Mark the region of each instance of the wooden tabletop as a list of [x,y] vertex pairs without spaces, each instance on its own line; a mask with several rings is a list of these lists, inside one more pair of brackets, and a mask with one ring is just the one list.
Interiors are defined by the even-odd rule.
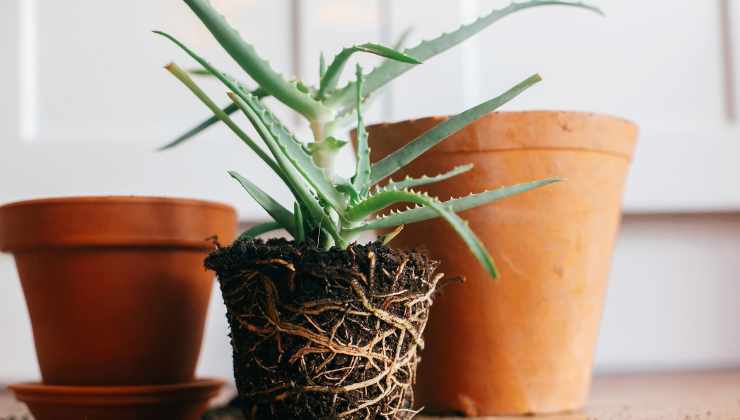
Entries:
[[[688,373],[674,373],[600,376],[595,378],[591,399],[588,407],[581,413],[542,417],[547,420],[740,420],[740,369],[736,370],[710,371]],[[23,405],[15,402],[10,394],[5,390],[0,393],[0,420],[14,415],[17,417],[25,412]],[[503,420],[523,419],[514,417],[497,417],[488,419]],[[430,420],[421,416],[420,420]]]

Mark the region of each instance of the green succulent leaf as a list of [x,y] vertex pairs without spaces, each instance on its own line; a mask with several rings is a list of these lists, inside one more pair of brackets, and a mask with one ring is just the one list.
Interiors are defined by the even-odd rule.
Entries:
[[[481,206],[537,188],[562,181],[562,178],[547,178],[545,179],[503,187],[475,194],[472,194],[466,197],[448,200],[442,203],[443,206],[456,213]],[[353,233],[370,230],[374,230],[391,228],[403,224],[409,224],[436,218],[438,215],[432,210],[425,208],[413,208],[413,209],[397,212],[393,212],[387,215],[376,218],[351,229]]]
[[423,206],[424,209],[434,212],[437,216],[446,220],[466,244],[474,255],[494,279],[498,274],[491,256],[478,238],[469,227],[467,223],[448,207],[428,195],[411,191],[402,191],[392,190],[378,193],[369,197],[357,205],[348,209],[346,214],[350,220],[361,220],[371,214],[393,205],[401,203],[408,202]]
[[[284,162],[276,161],[271,158],[242,130],[199,88],[186,72],[175,65],[172,64],[166,67],[209,107],[214,114],[222,121],[272,169],[288,187],[297,199],[301,196],[305,197],[302,181],[292,173],[293,168]],[[212,65],[169,34],[163,32],[155,31],[159,35],[163,36],[177,45],[230,89],[245,97],[250,96],[240,84],[216,69]]]
[[352,204],[359,202],[360,198],[360,193],[355,189],[350,180],[345,179],[341,177],[335,177],[335,188],[342,193],[349,197],[349,202]]
[[[215,77],[208,69],[202,68],[191,68],[187,69],[187,73],[192,75],[201,77],[210,78]],[[271,96],[264,88],[258,87],[251,92],[252,94],[261,98]],[[223,73],[226,77],[232,80],[236,81],[237,78],[225,73]],[[237,82],[243,89],[247,90],[242,82]],[[155,30],[154,33],[158,33]]]
[[422,62],[416,58],[392,48],[378,44],[370,43],[360,45],[349,48],[352,52],[364,52],[373,54],[399,62],[410,64],[422,64]]
[[419,178],[415,178],[407,177],[403,180],[395,182],[391,182],[380,189],[383,190],[401,190],[430,184],[440,182],[464,173],[469,171],[475,166],[472,164],[458,166],[447,172],[434,176],[423,176]]
[[249,74],[260,86],[286,105],[312,120],[326,120],[331,118],[332,112],[321,103],[315,100],[309,95],[303,92],[283,78],[280,74],[273,70],[269,63],[260,57],[253,46],[243,40],[237,31],[229,25],[225,18],[212,6],[208,0],[183,0],[187,4],[205,25],[214,37],[243,70]]
[[285,179],[285,174],[281,167],[268,155],[243,130],[231,120],[227,114],[220,109],[215,103],[192,79],[185,71],[175,64],[172,63],[164,67],[179,80],[199,99],[214,113],[215,117],[222,121],[249,147],[282,179]]
[[421,62],[415,58],[391,48],[382,45],[370,43],[344,48],[335,58],[323,74],[320,81],[320,86],[317,97],[320,100],[324,99],[325,95],[335,89],[337,85],[342,72],[351,56],[355,53],[362,52],[374,54],[395,61],[408,64],[421,64]]
[[[169,143],[157,149],[159,151],[163,151],[179,145],[192,138],[201,132],[220,121],[218,116],[214,115],[181,135]],[[222,108],[222,113],[229,116],[239,110],[233,103]],[[270,95],[261,88],[258,88],[250,92],[260,100]],[[213,76],[209,71],[208,76]],[[193,74],[191,70],[189,73]]]
[[327,201],[336,211],[342,211],[345,206],[345,199],[335,188],[322,168],[316,165],[311,154],[306,151],[301,143],[294,136],[266,106],[254,97],[249,95],[243,95],[243,100],[254,112],[269,132],[282,153],[292,164],[323,200]]
[[[208,107],[217,115],[251,148],[279,175],[297,199],[305,201],[315,202],[316,206],[309,207],[312,211],[310,215],[311,220],[322,220],[326,215],[321,211],[315,211],[321,208],[309,191],[307,190],[302,177],[297,173],[290,162],[272,140],[272,136],[266,128],[262,131],[258,130],[278,163],[273,160],[231,120],[226,116],[217,113],[223,113],[211,100]],[[212,65],[176,39],[168,34],[156,31],[156,33],[169,39],[181,48],[204,68],[210,72],[231,90],[232,101],[236,98],[246,105],[246,101],[251,101],[259,103],[258,99],[244,90],[240,84],[216,69]],[[180,71],[184,80],[188,80],[190,85],[188,87],[197,86],[185,71]],[[255,120],[250,119],[257,129],[259,120],[254,112]],[[249,111],[242,109],[249,118]],[[200,94],[205,95],[201,90]]]
[[[329,130],[332,131],[344,129],[357,120],[357,115],[356,108],[350,107],[336,116],[335,120],[328,124]],[[412,28],[408,28],[403,32],[394,45],[394,50],[400,50],[405,44],[408,38],[412,32]],[[362,110],[369,108],[373,103],[377,97],[376,95],[369,95],[364,97],[363,98],[363,103]]]
[[212,77],[212,75],[208,70],[201,68],[189,68],[191,69],[187,69],[187,73],[196,76],[208,77]]
[[[322,206],[320,199],[314,196],[306,183],[307,181],[294,165],[281,147],[273,133],[263,120],[255,106],[263,107],[258,100],[248,94],[238,95],[232,92],[228,95],[247,117],[265,142],[275,158],[285,172],[286,184],[290,187],[297,199],[308,211],[308,216],[313,224],[317,224],[329,233],[337,245],[345,247],[347,243],[340,235],[336,226]],[[302,147],[301,152],[305,153]]]
[[382,236],[382,244],[384,245],[388,245],[396,236],[402,232],[405,227],[405,225],[399,225],[392,231]]
[[278,224],[289,232],[295,237],[297,229],[295,222],[294,215],[265,192],[250,181],[234,171],[228,171],[229,175],[240,183],[241,185],[249,194]]
[[326,73],[327,68],[325,56],[323,52],[320,53],[319,66],[319,80],[323,79]]
[[357,129],[356,172],[352,180],[353,189],[358,192],[360,196],[364,196],[369,191],[371,175],[370,150],[368,146],[368,134],[365,127],[361,109],[362,104],[361,91],[363,85],[362,80],[362,68],[358,65],[356,71],[356,75],[358,79],[357,84],[356,108],[357,112]]
[[[199,124],[179,136],[172,141],[158,148],[157,151],[162,151],[170,149],[180,145],[220,121],[222,120],[214,113],[214,116],[208,118]],[[221,108],[221,112],[223,115],[230,116],[239,109],[233,104],[228,105],[228,106]]]
[[335,152],[341,149],[347,145],[347,141],[338,139],[332,136],[330,136],[319,142],[312,142],[307,144],[306,147],[311,154],[318,153],[318,151],[326,151]]
[[278,223],[274,221],[269,221],[271,222],[267,222],[255,225],[244,232],[237,238],[237,241],[248,239],[252,239],[266,233],[283,229],[283,226]]
[[405,166],[427,151],[473,122],[513,99],[527,89],[541,80],[540,76],[535,74],[516,85],[501,95],[454,116],[442,122],[376,163],[372,167],[372,185],[376,184]]
[[294,206],[294,217],[295,235],[294,237],[296,241],[301,242],[305,240],[305,235],[304,222],[301,207],[299,203],[295,201]]
[[[482,31],[499,20],[518,11],[541,6],[557,5],[581,8],[602,14],[601,10],[596,7],[579,2],[550,0],[531,0],[525,2],[513,3],[502,9],[494,10],[471,23],[463,26],[454,31],[446,33],[432,40],[422,42],[418,46],[406,50],[405,53],[420,60],[425,61],[461,43]],[[409,64],[393,61],[385,61],[366,76],[366,82],[363,91],[363,98],[382,87],[389,82],[407,72],[413,67]],[[354,81],[328,97],[324,103],[330,107],[341,110],[351,107],[355,90]]]

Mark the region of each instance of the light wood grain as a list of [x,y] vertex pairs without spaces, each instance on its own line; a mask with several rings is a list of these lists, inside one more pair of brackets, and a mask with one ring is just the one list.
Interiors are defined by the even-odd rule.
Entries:
[[[541,418],[548,420],[724,420],[740,420],[740,369],[732,370],[679,373],[620,375],[605,376],[595,378],[591,401],[587,409],[580,413],[546,416]],[[16,402],[6,390],[0,392],[0,419],[25,413],[23,405]],[[514,420],[522,417],[489,417],[490,420]],[[419,420],[446,420],[442,418],[419,417]]]

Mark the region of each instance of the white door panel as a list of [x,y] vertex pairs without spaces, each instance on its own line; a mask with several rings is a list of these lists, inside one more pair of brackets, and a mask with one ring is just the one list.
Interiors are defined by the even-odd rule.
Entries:
[[713,29],[719,21],[717,2],[675,1],[668,8],[664,2],[644,2],[604,0],[599,2],[606,14],[605,18],[586,11],[554,6],[523,11],[502,20],[480,35],[482,75],[481,90],[487,93],[476,99],[483,100],[490,92],[498,92],[508,87],[512,81],[521,79],[534,72],[540,72],[545,80],[537,89],[523,95],[516,106],[525,109],[546,108],[584,110],[618,115],[642,123],[694,127],[698,124],[721,125],[723,114],[721,72],[722,59],[719,32]]

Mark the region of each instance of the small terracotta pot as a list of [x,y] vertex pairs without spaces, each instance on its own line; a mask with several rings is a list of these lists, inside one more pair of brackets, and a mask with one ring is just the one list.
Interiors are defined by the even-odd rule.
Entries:
[[48,385],[141,385],[182,383],[192,381],[201,345],[206,313],[214,277],[203,268],[203,260],[214,244],[208,238],[216,235],[224,243],[230,243],[235,235],[236,213],[231,206],[203,201],[179,199],[132,197],[83,197],[24,201],[0,207],[0,250],[13,252],[29,311],[37,354],[44,383]]
[[209,400],[216,396],[224,382],[220,380],[206,379],[182,384],[152,386],[98,387],[52,386],[31,383],[25,384],[16,384],[9,387],[14,393],[19,401],[25,402],[36,420],[161,420],[165,419],[198,420],[207,408]]
[[[468,280],[462,285],[448,287],[434,303],[417,383],[417,401],[431,413],[458,413],[474,416],[561,412],[583,407],[590,385],[593,352],[598,333],[613,246],[619,225],[624,182],[636,139],[637,126],[623,120],[593,114],[565,112],[509,112],[488,115],[423,155],[395,177],[439,174],[461,164],[474,163],[473,171],[424,189],[442,199],[552,176],[565,177],[566,181],[462,213],[492,253],[501,274],[501,281],[492,281],[447,224],[438,220],[409,225],[392,244],[401,247],[426,246],[433,257],[442,260],[441,271],[450,276],[463,275]],[[369,127],[374,162],[440,122],[443,118],[427,118]]]

